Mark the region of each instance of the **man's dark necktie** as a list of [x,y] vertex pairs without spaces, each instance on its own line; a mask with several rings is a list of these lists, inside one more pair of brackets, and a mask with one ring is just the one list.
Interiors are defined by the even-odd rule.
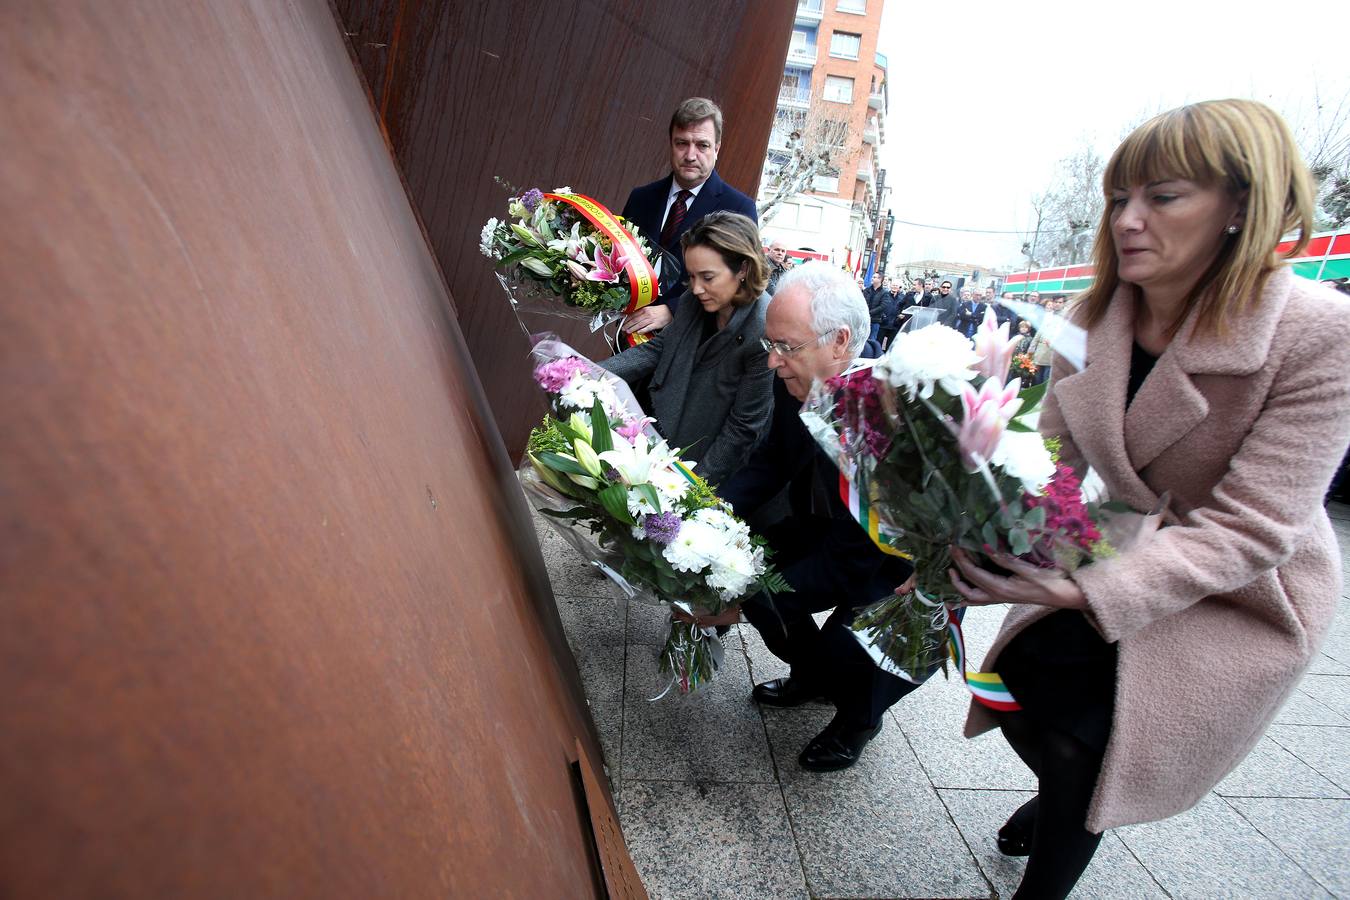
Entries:
[[662,246],[669,248],[687,212],[687,202],[692,193],[687,190],[681,190],[670,210],[660,236],[660,242]]

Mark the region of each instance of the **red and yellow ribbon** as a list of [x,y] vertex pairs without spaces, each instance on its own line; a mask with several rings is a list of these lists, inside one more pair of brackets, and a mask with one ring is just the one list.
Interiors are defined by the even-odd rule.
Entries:
[[[577,210],[585,219],[612,242],[612,246],[620,248],[625,259],[625,270],[629,276],[630,290],[630,301],[623,313],[628,315],[650,304],[657,298],[659,291],[656,273],[637,241],[632,235],[604,205],[586,195],[547,193],[544,198],[565,203]],[[647,334],[634,334],[626,336],[631,347],[650,339]]]

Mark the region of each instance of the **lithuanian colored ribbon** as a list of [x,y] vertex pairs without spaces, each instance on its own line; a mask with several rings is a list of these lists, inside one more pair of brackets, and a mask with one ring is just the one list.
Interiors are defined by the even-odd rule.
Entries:
[[677,459],[672,462],[674,468],[692,485],[698,486],[699,482],[699,477],[695,475],[689,467],[681,461]]
[[[625,270],[629,276],[630,292],[630,301],[624,311],[627,316],[653,302],[659,294],[658,282],[655,271],[635,238],[605,206],[585,195],[547,193],[544,198],[565,203],[574,208],[617,247],[625,258]],[[651,339],[647,334],[627,335],[629,346],[633,346]]]
[[856,481],[865,480],[859,472],[854,479],[850,479],[841,471],[839,485],[841,498],[854,518],[867,532],[869,536],[879,549],[886,554],[910,560],[912,556],[892,546],[888,537],[881,534],[879,516],[872,503],[869,490],[865,487],[860,489]]
[[[948,653],[974,699],[986,707],[1002,711],[1016,711],[1022,709],[998,674],[993,672],[972,672],[967,668],[963,634],[960,626],[961,615],[949,615],[947,629]],[[875,508],[864,474],[859,470],[854,473],[854,478],[850,479],[841,471],[839,484],[841,497],[853,518],[864,528],[875,545],[886,554],[912,560],[912,556],[892,545],[890,537],[881,533],[879,516]],[[857,482],[864,482],[861,488]]]
[[998,674],[994,672],[971,672],[967,667],[960,615],[950,615],[948,622],[948,650],[954,664],[975,700],[985,706],[998,711],[1017,711],[1021,708]]

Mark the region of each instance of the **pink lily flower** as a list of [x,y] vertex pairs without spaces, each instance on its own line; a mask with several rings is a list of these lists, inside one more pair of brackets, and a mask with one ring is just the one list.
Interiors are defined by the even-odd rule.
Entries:
[[597,244],[594,262],[595,269],[587,277],[591,280],[613,283],[618,281],[627,261],[627,257],[620,254],[618,246],[613,246],[608,254]]
[[1019,337],[1009,338],[1010,323],[997,324],[997,320],[992,308],[987,308],[985,316],[974,338],[974,350],[982,359],[975,367],[978,373],[988,378],[998,379],[1000,382],[1007,377],[1010,365]]
[[652,418],[644,416],[639,418],[627,420],[621,425],[615,428],[616,433],[623,437],[631,444],[635,443],[637,436],[643,433],[645,426],[656,421]]
[[986,465],[991,458],[1005,431],[1008,423],[1018,412],[1022,402],[1017,395],[1020,388],[1020,379],[1016,379],[1005,387],[999,378],[991,377],[984,381],[978,391],[968,383],[963,386],[961,397],[963,410],[963,419],[957,432],[957,441],[963,465],[970,472],[976,472]]

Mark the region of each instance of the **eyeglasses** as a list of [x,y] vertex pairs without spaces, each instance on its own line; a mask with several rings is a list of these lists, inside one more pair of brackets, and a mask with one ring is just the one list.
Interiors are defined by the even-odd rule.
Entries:
[[768,353],[776,353],[782,357],[788,357],[793,355],[801,349],[813,343],[818,343],[833,334],[837,329],[832,330],[794,346],[790,346],[782,342],[771,341],[766,338],[760,338],[761,347]]

